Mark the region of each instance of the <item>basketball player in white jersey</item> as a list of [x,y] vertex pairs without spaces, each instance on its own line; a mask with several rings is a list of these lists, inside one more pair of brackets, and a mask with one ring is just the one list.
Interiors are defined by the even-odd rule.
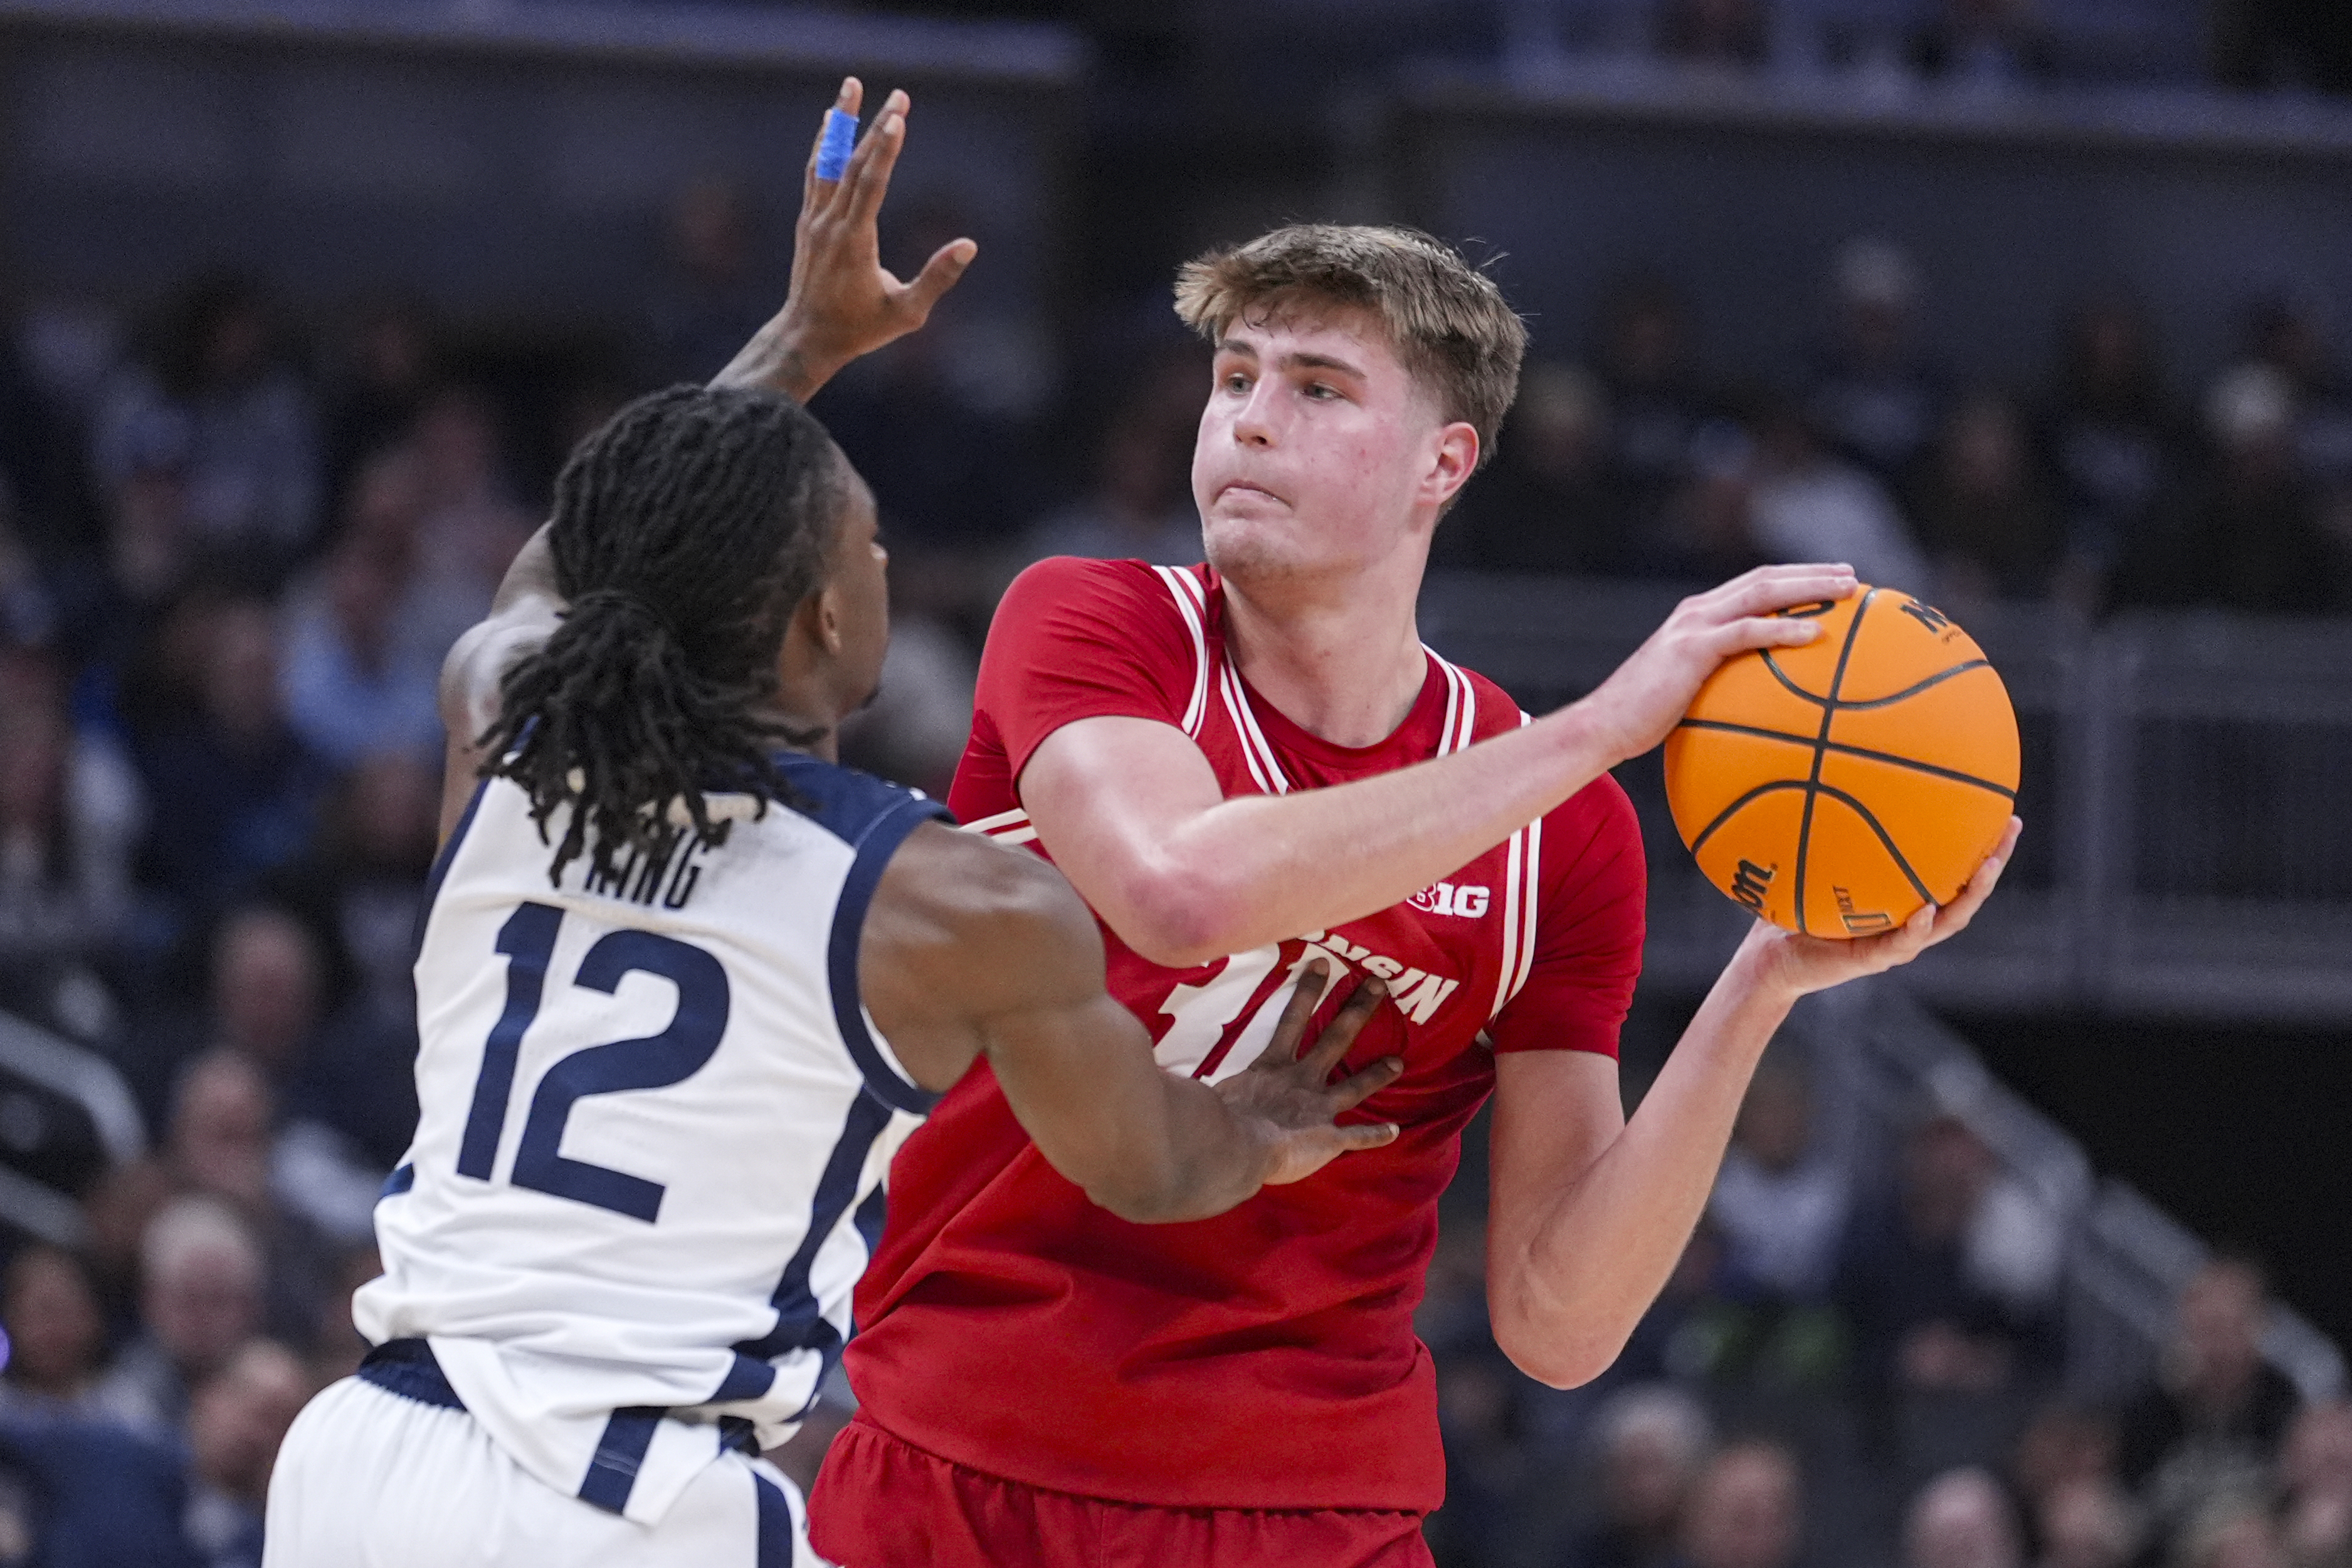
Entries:
[[[834,727],[873,692],[887,636],[884,565],[870,494],[796,398],[807,363],[786,330],[725,386],[655,393],[584,441],[559,478],[553,519],[512,573],[498,611],[451,659],[452,782],[471,781],[432,875],[418,955],[420,1126],[377,1211],[385,1273],[356,1295],[355,1322],[375,1347],[361,1371],[315,1398],[288,1435],[270,1490],[266,1560],[271,1568],[452,1568],[522,1563],[773,1568],[811,1563],[798,1492],[757,1454],[790,1436],[848,1332],[849,1293],[867,1258],[890,1153],[938,1094],[984,1057],[1016,1117],[1054,1165],[1113,1212],[1142,1222],[1204,1218],[1395,1132],[1332,1121],[1395,1077],[1392,1061],[1327,1084],[1379,993],[1362,987],[1303,1057],[1297,1051],[1325,977],[1307,976],[1259,1067],[1215,1088],[1158,1070],[1144,1029],[1108,995],[1096,923],[1058,874],[1034,858],[950,830],[932,801],[835,765]],[[803,223],[810,288],[874,293],[866,339],[887,339],[922,318],[853,243],[842,281]],[[834,201],[851,200],[877,145],[895,150],[894,104]]]

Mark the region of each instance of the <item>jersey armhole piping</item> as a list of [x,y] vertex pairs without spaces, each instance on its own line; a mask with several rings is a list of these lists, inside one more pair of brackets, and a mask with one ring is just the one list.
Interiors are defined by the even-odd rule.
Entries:
[[429,921],[443,885],[478,814],[491,780],[486,777],[477,782],[461,816],[435,857],[413,926],[411,946],[412,963],[421,953]]
[[910,798],[872,821],[855,844],[856,859],[840,890],[828,944],[827,978],[837,1030],[873,1096],[887,1108],[926,1115],[940,1097],[913,1082],[873,1022],[863,1003],[858,963],[864,922],[875,891],[893,855],[909,834],[925,821],[951,819],[935,801]]

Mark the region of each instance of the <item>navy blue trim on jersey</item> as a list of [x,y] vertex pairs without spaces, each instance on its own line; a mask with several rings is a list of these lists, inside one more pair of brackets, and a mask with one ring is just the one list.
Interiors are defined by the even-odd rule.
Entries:
[[775,1380],[776,1369],[767,1362],[752,1359],[738,1353],[732,1364],[719,1387],[705,1403],[713,1405],[732,1403],[761,1397],[770,1390]]
[[850,1105],[841,1136],[830,1155],[812,1198],[810,1219],[802,1242],[787,1265],[772,1298],[779,1317],[769,1334],[733,1345],[736,1354],[762,1362],[795,1351],[816,1350],[830,1363],[841,1348],[841,1335],[824,1317],[809,1282],[814,1261],[852,1203],[869,1152],[889,1121],[890,1110],[863,1092]]
[[427,1342],[420,1337],[389,1341],[370,1350],[358,1370],[358,1377],[399,1396],[434,1406],[462,1411],[467,1408],[445,1375]]
[[752,1476],[756,1490],[756,1543],[755,1568],[795,1568],[796,1535],[790,1502],[782,1489],[755,1470]]
[[804,802],[797,810],[851,846],[856,857],[840,890],[828,946],[828,977],[837,1030],[874,1095],[889,1108],[927,1115],[940,1097],[902,1076],[882,1055],[866,1025],[857,967],[863,926],[872,895],[890,861],[908,835],[925,821],[954,820],[940,802],[864,774],[795,754],[782,754],[776,759]]
[[485,778],[478,782],[457,825],[436,855],[412,928],[412,958],[420,955],[429,918],[457,854],[475,820],[490,780]]
[[406,1193],[413,1189],[415,1182],[415,1168],[413,1162],[400,1166],[391,1172],[383,1183],[380,1191],[380,1199]]
[[636,1406],[615,1409],[610,1417],[577,1496],[592,1505],[616,1514],[623,1513],[656,1428],[668,1411],[665,1407]]

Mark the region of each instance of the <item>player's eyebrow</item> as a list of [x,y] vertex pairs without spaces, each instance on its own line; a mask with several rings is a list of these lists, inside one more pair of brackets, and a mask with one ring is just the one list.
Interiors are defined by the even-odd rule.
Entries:
[[[1303,370],[1328,370],[1363,380],[1368,374],[1356,364],[1331,355],[1296,351],[1279,357],[1276,368],[1282,371]],[[1224,338],[1217,345],[1219,352],[1255,359],[1259,357],[1255,346],[1239,339]]]

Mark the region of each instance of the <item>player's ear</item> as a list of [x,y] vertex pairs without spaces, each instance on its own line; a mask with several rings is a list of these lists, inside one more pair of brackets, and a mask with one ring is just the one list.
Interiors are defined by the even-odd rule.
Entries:
[[812,615],[811,632],[814,639],[829,656],[838,655],[843,650],[842,612],[839,595],[833,583],[829,582],[812,592],[804,605],[804,612]]
[[1482,444],[1475,427],[1466,422],[1454,421],[1440,428],[1423,483],[1425,499],[1441,509],[1447,506],[1477,468]]

